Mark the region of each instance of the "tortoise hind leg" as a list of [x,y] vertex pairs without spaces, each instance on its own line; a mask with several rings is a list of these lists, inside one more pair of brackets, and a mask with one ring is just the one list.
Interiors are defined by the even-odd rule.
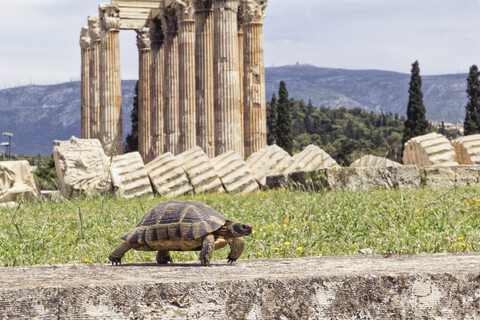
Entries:
[[121,264],[121,260],[125,253],[132,248],[130,245],[125,242],[122,243],[122,244],[112,251],[108,257],[108,259],[112,262],[112,266],[114,264],[116,265]]
[[205,266],[210,266],[210,261],[212,257],[215,245],[215,240],[214,236],[210,234],[204,239],[202,248],[200,254],[200,262]]
[[173,263],[173,261],[170,255],[170,252],[168,251],[164,251],[159,250],[157,253],[156,260],[158,264],[164,264]]
[[244,250],[245,246],[245,241],[243,237],[233,238],[230,244],[230,246],[231,250],[227,258],[230,264],[234,262],[240,257]]

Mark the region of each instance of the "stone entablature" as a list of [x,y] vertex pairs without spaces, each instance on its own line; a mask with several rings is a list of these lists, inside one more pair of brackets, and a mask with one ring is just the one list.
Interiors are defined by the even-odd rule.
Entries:
[[263,48],[263,24],[267,0],[167,0],[143,1],[111,0],[111,4],[100,4],[99,15],[90,15],[89,26],[82,29],[81,45],[82,53],[82,138],[96,138],[100,140],[107,154],[122,154],[121,82],[118,34],[120,30],[134,30],[138,32],[139,68],[139,110],[143,111],[139,124],[139,142],[141,155],[145,163],[168,151],[175,155],[199,145],[209,157],[215,157],[233,149],[245,158],[266,146],[266,108]]

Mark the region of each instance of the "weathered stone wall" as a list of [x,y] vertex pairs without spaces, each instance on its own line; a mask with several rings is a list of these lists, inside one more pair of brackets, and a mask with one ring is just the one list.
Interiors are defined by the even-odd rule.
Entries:
[[0,268],[0,319],[106,319],[320,319],[478,319],[480,315],[480,254],[437,254],[433,255],[407,255],[385,258],[378,256],[317,257],[271,260],[261,259],[237,261],[232,267],[224,261],[214,261],[211,268],[201,267],[198,262],[184,263],[162,266],[154,264],[130,264],[117,267],[109,265],[94,264]]

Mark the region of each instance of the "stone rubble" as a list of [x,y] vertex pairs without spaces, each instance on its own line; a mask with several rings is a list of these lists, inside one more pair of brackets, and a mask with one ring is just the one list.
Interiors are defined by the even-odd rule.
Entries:
[[299,165],[304,171],[314,171],[322,168],[333,167],[339,167],[338,163],[327,153],[323,150],[317,146],[313,145],[309,145],[301,152],[294,155],[293,158]]
[[452,141],[452,144],[455,150],[457,162],[461,164],[480,164],[480,134],[471,135],[460,137]]
[[191,186],[188,178],[183,168],[179,165],[179,161],[172,153],[168,152],[156,158],[146,165],[146,169],[155,190],[158,194],[167,197],[176,197],[193,191],[193,187]]
[[400,167],[403,165],[399,163],[385,158],[384,158],[372,155],[365,155],[350,165],[350,167],[373,167],[377,168],[396,167]]
[[246,193],[253,192],[259,189],[259,186],[255,178],[250,171],[247,165],[240,155],[234,151],[230,151],[226,153],[210,160],[218,174],[227,192],[232,193]]
[[109,159],[106,155],[99,140],[97,139],[78,139],[74,137],[67,141],[54,141],[53,148],[53,155],[57,174],[62,194],[66,197],[78,196],[83,194],[90,196],[96,195],[111,190],[111,185],[109,175]]
[[179,161],[178,162],[186,172],[196,194],[205,193],[221,193],[225,191],[222,185],[222,183],[216,171],[212,165],[208,157],[200,147],[195,147],[176,156]]
[[415,137],[406,142],[403,155],[403,163],[406,165],[429,166],[451,166],[458,165],[454,148],[448,139],[443,135],[436,133],[430,133],[422,136]]
[[5,203],[5,206],[14,204],[14,202],[22,199],[31,200],[39,197],[40,195],[39,191],[37,190],[31,166],[26,160],[22,160],[18,161],[4,161],[0,162],[0,203]]
[[247,160],[247,164],[260,185],[261,187],[266,186],[267,176],[272,176],[284,174],[284,175],[301,170],[300,165],[285,151],[277,145],[270,145],[272,146],[267,146],[252,154]]
[[151,195],[153,192],[151,187],[151,183],[141,156],[139,152],[133,152],[125,154],[114,156],[110,170],[112,182],[117,194],[127,199],[147,195]]

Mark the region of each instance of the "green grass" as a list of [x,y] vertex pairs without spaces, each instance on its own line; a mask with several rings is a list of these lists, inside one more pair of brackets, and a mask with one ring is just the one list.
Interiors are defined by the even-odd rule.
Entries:
[[[471,252],[480,250],[480,187],[467,187],[463,188],[392,190],[382,189],[358,192],[336,192],[320,193],[285,191],[258,192],[246,195],[212,195],[184,196],[179,199],[205,202],[229,218],[250,223],[254,226],[254,233],[246,238],[247,246],[242,258],[278,258],[323,255],[344,255],[357,254],[358,249],[371,248],[377,255],[388,251],[396,254],[454,252]],[[0,208],[0,266],[17,266],[41,264],[92,263],[107,263],[107,257],[111,250],[121,243],[120,236],[136,225],[146,211],[155,204],[168,199],[158,197],[127,200],[111,197],[67,200],[66,201],[25,203],[10,209]],[[122,262],[146,262],[155,261],[155,253],[130,250]],[[196,260],[199,253],[187,252],[177,252],[172,255],[175,261]],[[225,259],[228,253],[228,248],[215,252],[214,259]]]

